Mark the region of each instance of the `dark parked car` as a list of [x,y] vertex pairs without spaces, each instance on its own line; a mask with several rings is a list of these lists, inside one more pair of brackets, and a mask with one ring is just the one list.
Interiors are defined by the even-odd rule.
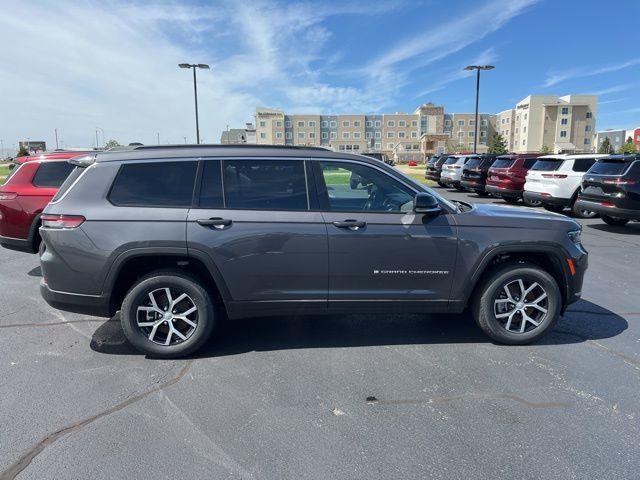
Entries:
[[374,158],[392,166],[396,164],[395,163],[386,153],[380,152],[371,152],[363,154],[371,158]]
[[39,228],[40,224],[40,214],[74,167],[65,160],[31,160],[21,164],[12,171],[0,188],[0,245],[6,248],[33,253],[37,252],[40,244]]
[[[540,154],[511,154],[507,155],[499,155],[489,169],[486,184],[486,191],[491,194],[504,200],[508,203],[517,203],[522,197],[527,172],[536,162]],[[540,202],[533,199],[525,199],[525,204],[529,206],[540,206]]]
[[624,225],[631,220],[640,221],[640,153],[630,155],[615,155],[598,159],[583,177],[582,188],[576,203],[579,208],[599,213],[603,221],[610,225]]
[[498,155],[492,154],[485,154],[471,157],[464,165],[461,180],[461,186],[470,191],[473,191],[479,195],[484,196],[489,195],[486,191],[486,181],[489,169],[493,164]]
[[[588,256],[580,242],[581,226],[572,219],[540,211],[451,202],[384,163],[366,157],[314,148],[203,145],[187,147],[143,147],[127,152],[101,153],[77,162],[74,170],[42,215],[41,293],[49,304],[59,309],[109,317],[118,310],[127,339],[142,352],[163,358],[187,355],[205,344],[223,311],[230,319],[252,316],[357,312],[461,312],[469,306],[479,326],[496,342],[522,344],[536,340],[549,331],[566,306],[580,298]],[[356,189],[349,187],[352,174],[362,180]]]
[[441,154],[439,155],[435,155],[429,158],[427,162],[425,173],[425,178],[436,182],[442,187],[447,186],[441,182],[441,177],[442,167],[444,163],[449,156],[445,154]]

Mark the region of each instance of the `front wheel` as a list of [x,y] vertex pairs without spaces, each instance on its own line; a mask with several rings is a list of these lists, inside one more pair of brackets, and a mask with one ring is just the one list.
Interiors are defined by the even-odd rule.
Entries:
[[601,215],[601,219],[606,223],[609,225],[614,226],[622,226],[626,225],[629,221],[629,220],[621,218],[608,216],[609,215]]
[[558,319],[561,308],[561,293],[555,279],[543,269],[533,264],[515,263],[503,266],[491,274],[478,288],[473,303],[473,315],[480,328],[493,340],[500,343],[512,345],[526,344],[537,340],[547,333]]
[[437,183],[440,187],[445,188],[446,186],[446,184],[442,183],[444,182],[438,181]]
[[542,205],[542,202],[538,200],[530,199],[526,198],[528,197],[523,197],[523,203],[528,206],[531,207],[538,207]]
[[127,294],[121,307],[121,321],[124,332],[130,343],[141,352],[157,358],[175,358],[185,356],[199,349],[212,334],[215,322],[214,308],[210,296],[195,278],[178,271],[163,271],[152,273],[138,281]]
[[503,196],[502,199],[506,202],[510,204],[516,204],[519,202],[519,198],[515,197]]

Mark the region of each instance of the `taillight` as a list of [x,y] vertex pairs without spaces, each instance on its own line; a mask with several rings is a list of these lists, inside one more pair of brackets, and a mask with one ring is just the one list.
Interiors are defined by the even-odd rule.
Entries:
[[609,202],[600,202],[601,206],[608,207],[614,207],[615,205],[613,203]]
[[59,229],[73,229],[78,227],[85,221],[85,217],[78,215],[58,215],[44,214],[40,217],[41,219],[42,225],[44,228]]
[[542,177],[545,178],[551,178],[562,179],[567,178],[568,175],[564,174],[542,174]]
[[17,198],[18,194],[15,192],[0,192],[0,200],[11,200]]
[[637,183],[633,180],[612,179],[606,179],[602,182],[606,184],[621,185],[631,185]]

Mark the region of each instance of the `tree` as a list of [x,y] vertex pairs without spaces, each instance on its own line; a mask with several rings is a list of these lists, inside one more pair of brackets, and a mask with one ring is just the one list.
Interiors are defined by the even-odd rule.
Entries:
[[488,153],[495,154],[503,154],[508,152],[506,142],[500,133],[495,133],[492,137],[488,149]]
[[16,155],[16,157],[29,156],[30,154],[26,148],[25,149],[24,145],[20,145],[19,149]]
[[104,147],[106,151],[107,150],[121,145],[119,143],[117,140],[111,139],[110,140],[106,142]]
[[603,141],[598,149],[598,153],[603,154],[613,154],[614,150],[611,144],[609,137],[605,137]]
[[635,145],[631,137],[629,137],[625,143],[621,146],[618,153],[623,154],[631,154],[636,153],[637,150]]
[[545,145],[543,145],[540,150],[540,153],[543,154],[549,154],[551,152],[549,148]]

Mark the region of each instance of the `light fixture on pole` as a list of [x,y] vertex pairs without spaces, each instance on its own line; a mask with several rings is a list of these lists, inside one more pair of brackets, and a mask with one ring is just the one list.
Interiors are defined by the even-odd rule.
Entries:
[[199,124],[198,113],[197,87],[196,69],[210,69],[209,65],[205,64],[197,64],[181,63],[178,67],[185,69],[193,69],[194,98],[195,102],[195,109],[196,131],[196,140],[197,144],[200,144]]
[[474,143],[473,154],[477,153],[478,121],[479,94],[480,76],[480,70],[490,70],[496,68],[491,65],[486,65],[482,66],[478,65],[471,65],[464,68],[464,70],[476,70],[477,74],[476,79],[476,91],[475,114],[474,137]]

